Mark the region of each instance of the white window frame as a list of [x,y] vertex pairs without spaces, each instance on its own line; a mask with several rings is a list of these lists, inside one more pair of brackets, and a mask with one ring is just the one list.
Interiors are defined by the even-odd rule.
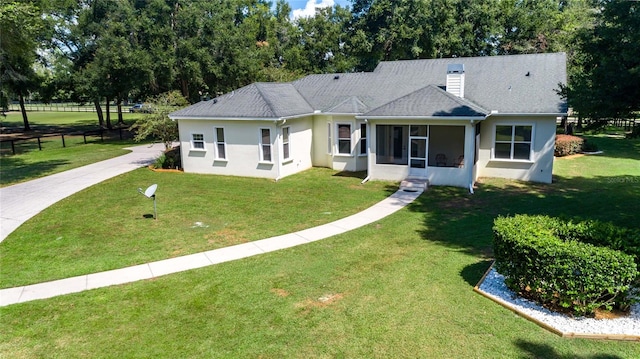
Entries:
[[[259,161],[263,163],[273,163],[273,149],[271,137],[271,128],[260,128],[259,131],[259,151],[260,155]],[[266,131],[264,130],[269,131],[269,141],[270,142],[266,143],[263,141],[263,131]],[[265,159],[265,154],[264,150],[265,146],[268,146],[270,150],[269,153],[270,159]]]
[[[282,158],[283,162],[288,162],[292,161],[291,152],[291,130],[290,126],[286,126],[281,128],[282,141],[281,145],[282,151]],[[287,135],[285,139],[285,133],[285,131]]]
[[[335,155],[338,156],[353,156],[353,135],[352,137],[353,124],[346,122],[339,122],[335,124],[335,150],[336,148]],[[341,126],[349,126],[349,139],[348,137],[349,145],[349,153],[340,152],[340,141],[346,141],[346,138],[341,138],[339,130]]]
[[[501,123],[495,123],[492,130],[492,134],[493,138],[491,152],[491,160],[496,161],[515,162],[534,163],[534,148],[536,127],[534,123],[503,122]],[[528,143],[530,148],[528,159],[514,159],[514,148],[516,143]],[[515,127],[531,127],[531,137],[530,141],[515,141]],[[496,138],[497,133],[496,132],[498,126],[511,126],[511,141],[497,141]],[[496,158],[496,143],[510,143],[510,154],[509,158]]]
[[[190,142],[192,151],[206,151],[206,144],[204,136],[204,133],[198,132],[193,132],[195,133],[191,133],[191,137]],[[198,147],[196,144],[201,142],[202,146],[203,147]],[[199,136],[202,138],[200,139],[196,139],[195,136]]]
[[[358,146],[359,156],[366,156],[367,154],[368,143],[367,142],[368,130],[366,121],[359,124],[360,141],[359,139]],[[364,137],[363,134],[363,127],[364,129]],[[364,150],[363,147],[363,143],[364,145]]]
[[[226,141],[226,132],[224,127],[214,127],[214,146],[215,160],[220,161],[227,161],[228,154],[227,150]],[[223,138],[224,136],[223,141],[220,141],[218,137],[218,130],[222,130]],[[222,145],[223,151],[224,152],[221,157],[221,154],[219,148],[220,145]]]

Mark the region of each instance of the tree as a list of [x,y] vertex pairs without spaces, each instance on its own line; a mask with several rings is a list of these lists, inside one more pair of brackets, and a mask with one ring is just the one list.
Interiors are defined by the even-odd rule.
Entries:
[[563,88],[563,93],[568,99],[569,103],[582,118],[602,119],[613,118],[634,118],[640,110],[640,33],[640,3],[633,1],[611,0],[599,0],[600,10],[594,14],[594,23],[592,27],[582,29],[576,36],[578,52],[572,59],[572,64],[576,69],[568,87]]
[[355,60],[349,53],[351,42],[346,32],[352,17],[348,9],[336,5],[332,7],[328,7],[317,10],[315,16],[307,18],[301,18],[297,20],[299,38],[297,46],[290,48],[285,53],[285,61],[294,68],[299,69],[304,73],[328,73],[353,71],[356,64]]
[[28,91],[34,89],[37,83],[37,76],[33,68],[37,56],[36,52],[38,45],[37,39],[44,26],[40,11],[35,5],[29,3],[3,2],[0,6],[0,86],[5,93],[13,93],[18,95],[25,131],[31,130],[25,106],[24,98]]
[[163,142],[166,150],[172,149],[172,143],[178,139],[178,130],[177,123],[169,118],[168,114],[175,110],[188,105],[188,101],[183,97],[179,91],[171,91],[147,100],[151,105],[153,109],[153,113],[145,116],[139,120],[131,127],[136,130],[135,141],[141,141],[151,137]]

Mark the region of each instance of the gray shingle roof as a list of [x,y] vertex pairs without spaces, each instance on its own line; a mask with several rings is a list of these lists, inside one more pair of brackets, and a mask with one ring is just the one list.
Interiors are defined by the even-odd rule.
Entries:
[[290,83],[254,83],[211,100],[200,102],[172,113],[171,118],[278,118],[313,113],[313,109]]
[[[560,83],[566,83],[566,54],[560,53],[521,55],[381,62],[373,72],[311,75],[290,83],[255,83],[209,101],[198,103],[170,114],[171,118],[277,118],[307,114],[316,111],[327,113],[345,113],[387,116],[472,116],[497,111],[501,113],[566,113],[567,105],[556,92]],[[465,71],[465,85],[464,100],[442,91],[446,83],[446,71],[449,64],[463,64]]]
[[487,110],[483,109],[467,100],[453,95],[434,85],[430,85],[370,111],[362,115],[371,117],[380,116],[419,117],[428,116],[465,117],[484,116],[488,114]]
[[556,92],[560,83],[566,83],[566,55],[562,53],[550,53],[546,54],[536,54],[444,59],[381,62],[373,72],[388,79],[397,78],[416,85],[433,84],[439,86],[445,85],[447,64],[464,64],[465,74],[465,98],[488,110],[496,110],[502,113],[564,113],[567,109],[566,104]]

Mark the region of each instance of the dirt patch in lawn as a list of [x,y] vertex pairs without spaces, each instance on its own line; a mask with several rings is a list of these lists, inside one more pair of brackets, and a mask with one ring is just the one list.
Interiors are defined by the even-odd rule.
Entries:
[[314,309],[319,308],[323,308],[328,307],[340,300],[344,298],[344,293],[336,293],[334,294],[325,294],[315,300],[311,299],[307,299],[304,301],[296,304],[296,307],[301,309],[301,314],[306,314],[310,313]]

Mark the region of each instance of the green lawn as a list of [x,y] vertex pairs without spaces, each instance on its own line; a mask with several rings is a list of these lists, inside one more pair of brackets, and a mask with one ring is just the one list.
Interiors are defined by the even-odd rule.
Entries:
[[[143,168],[106,181],[59,202],[23,225],[0,244],[3,254],[0,258],[0,287],[9,287],[107,270],[213,249],[301,230],[342,218],[366,208],[383,199],[397,189],[392,182],[375,182],[364,186],[359,184],[363,177],[342,177],[327,169],[315,169],[275,182],[271,180],[175,173],[159,173]],[[158,184],[157,199],[158,220],[153,220],[153,202],[137,193],[137,188],[145,188],[153,183]]]
[[[65,135],[64,148],[61,136],[41,137],[41,151],[36,139],[15,142],[16,155],[12,154],[11,144],[7,142],[0,143],[0,187],[6,186],[64,171],[128,153],[122,148],[139,144],[131,140],[115,140],[107,138],[102,142],[99,136],[88,136],[86,145],[83,136],[77,134],[98,129],[97,120],[95,113],[78,112],[30,112],[29,116],[31,125],[35,131],[31,133],[24,133],[27,137],[36,135],[40,133],[77,133],[73,135]],[[0,125],[11,132],[22,128],[22,118],[20,112],[10,112],[5,119],[0,118]],[[144,115],[125,113],[125,121],[130,124],[137,118]],[[113,122],[117,121],[117,116],[112,116]],[[116,132],[112,136],[119,137]]]
[[[0,352],[11,358],[57,357],[258,358],[639,358],[640,348],[637,343],[560,338],[471,291],[491,262],[491,227],[494,216],[518,213],[540,213],[602,219],[638,228],[637,205],[640,201],[640,142],[602,137],[593,138],[605,154],[556,160],[554,184],[544,185],[484,178],[473,196],[458,188],[433,187],[410,206],[374,224],[318,242],[206,268],[135,283],[0,308]],[[221,211],[201,220],[226,197],[225,208],[245,207],[244,220],[253,233],[270,233],[263,223],[269,219],[282,229],[296,230],[295,197],[280,198],[283,193],[293,194],[334,179],[347,182],[330,186],[331,193],[320,196],[322,191],[306,193],[315,196],[308,220],[316,219],[318,213],[335,212],[325,208],[342,186],[360,188],[356,180],[327,176],[324,180],[313,170],[272,185],[271,206],[280,209],[265,216],[248,202],[261,200],[260,181],[237,182],[237,189],[222,193],[206,176],[158,175],[159,221],[142,219],[140,213],[150,213],[150,201],[118,193],[149,184],[146,172],[138,171],[87,190],[40,214],[0,245],[3,261],[9,254],[25,257],[25,263],[2,263],[2,276],[19,276],[21,270],[38,272],[38,265],[28,266],[29,248],[52,246],[31,258],[34,263],[54,257],[40,267],[64,265],[60,262],[84,260],[69,256],[84,250],[81,239],[97,231],[83,212],[99,213],[99,219],[136,217],[138,225],[163,238],[165,230],[180,238],[173,249],[181,253],[204,235],[192,236],[191,221],[200,220],[214,228]],[[145,238],[131,237],[128,242],[112,243],[116,227],[97,235],[106,243],[101,248],[118,247],[121,257],[137,257],[151,249],[153,243],[138,246]],[[68,228],[66,223],[55,224],[55,212],[72,211],[68,218],[84,223],[84,233],[68,243],[56,230]],[[182,176],[184,196],[190,198],[191,206],[165,193],[165,177]],[[202,217],[183,215],[185,223],[176,230],[164,227],[163,221],[173,221],[178,212],[201,213]],[[99,192],[127,202],[103,210],[109,203],[99,201]],[[387,194],[390,189],[385,184],[367,194],[376,198]],[[29,235],[38,237],[27,246],[4,253],[18,241],[30,241]],[[371,181],[364,188],[382,185]],[[352,199],[351,204],[360,204],[364,200]]]
[[[28,111],[28,117],[30,125],[35,127],[42,126],[61,126],[65,127],[83,125],[91,125],[98,126],[98,118],[96,112],[67,112],[45,111]],[[23,121],[21,113],[18,111],[7,112],[7,117],[0,117],[0,126],[8,128],[18,128],[23,127]],[[130,123],[143,116],[143,114],[123,112],[123,117],[125,122]],[[111,113],[111,120],[114,125],[117,121],[117,113]],[[106,120],[106,112],[105,117]]]

